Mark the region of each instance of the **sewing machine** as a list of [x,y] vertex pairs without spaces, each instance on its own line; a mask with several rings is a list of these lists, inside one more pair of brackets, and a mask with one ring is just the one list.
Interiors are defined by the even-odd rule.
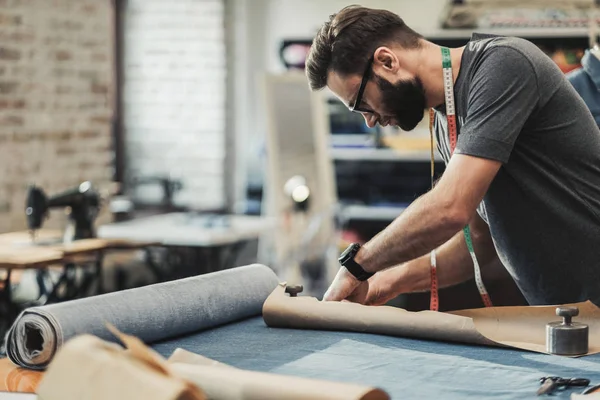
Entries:
[[[49,196],[39,187],[35,185],[29,186],[26,197],[25,212],[26,220],[29,231],[8,232],[0,235],[0,269],[7,272],[0,276],[0,344],[6,327],[2,325],[11,322],[23,308],[31,305],[47,304],[104,292],[102,274],[104,255],[108,252],[148,249],[159,244],[154,242],[119,239],[102,239],[97,237],[95,223],[105,197],[117,189],[109,185],[104,187],[99,192],[90,182],[86,181],[76,186]],[[50,209],[63,208],[68,213],[68,225],[64,232],[47,229],[41,229]],[[149,256],[146,261],[150,269],[157,269]],[[18,277],[18,284],[10,280],[14,277]]]
[[69,223],[64,233],[63,240],[66,244],[75,240],[92,238],[96,237],[94,223],[99,211],[101,204],[101,196],[93,187],[90,181],[86,181],[75,187],[71,188],[51,196],[47,196],[41,188],[32,184],[28,189],[25,212],[27,219],[27,224],[33,239],[35,236],[35,231],[41,228],[44,221],[48,216],[49,210],[53,208],[65,208],[69,216]]

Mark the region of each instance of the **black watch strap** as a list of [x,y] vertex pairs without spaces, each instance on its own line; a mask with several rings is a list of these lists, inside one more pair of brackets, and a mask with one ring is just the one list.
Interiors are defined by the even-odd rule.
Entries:
[[360,281],[365,281],[375,274],[371,273],[364,270],[361,265],[356,262],[354,258],[361,246],[357,243],[352,243],[342,254],[339,259],[340,264],[348,270],[356,279]]
[[365,281],[369,279],[369,278],[375,274],[371,273],[370,273],[364,270],[354,259],[351,259],[347,261],[347,262],[344,266],[352,275],[356,277],[357,280],[361,281]]

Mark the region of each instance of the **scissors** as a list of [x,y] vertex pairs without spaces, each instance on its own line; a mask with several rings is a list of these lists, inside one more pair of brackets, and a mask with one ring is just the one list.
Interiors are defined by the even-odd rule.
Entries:
[[548,377],[544,377],[540,378],[541,385],[537,392],[537,396],[551,393],[555,390],[559,388],[574,387],[586,387],[590,384],[590,380],[585,378],[564,378],[553,376]]

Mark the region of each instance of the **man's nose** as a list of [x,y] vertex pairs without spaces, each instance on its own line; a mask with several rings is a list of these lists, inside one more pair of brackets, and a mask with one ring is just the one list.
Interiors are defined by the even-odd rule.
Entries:
[[369,128],[374,128],[377,122],[377,118],[372,114],[368,113],[370,114],[363,114],[363,116],[366,122],[366,124],[368,127]]

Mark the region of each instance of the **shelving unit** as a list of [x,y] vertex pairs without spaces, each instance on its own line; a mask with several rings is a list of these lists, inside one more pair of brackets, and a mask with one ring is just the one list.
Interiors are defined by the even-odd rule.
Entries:
[[400,215],[407,207],[396,206],[398,207],[390,206],[376,206],[354,205],[348,205],[340,208],[338,214],[342,220],[358,220],[381,221],[391,221]]
[[425,32],[424,36],[428,38],[449,39],[469,39],[474,32],[506,36],[513,36],[525,38],[585,38],[589,36],[590,28],[582,27],[577,27],[573,28],[567,27],[522,28],[516,27],[514,28],[485,28],[463,29],[441,29]]
[[[395,161],[399,162],[410,161],[418,161],[429,162],[431,157],[430,151],[414,151],[408,150],[404,151],[386,148],[334,148],[329,151],[334,160],[344,160],[348,161],[352,160],[375,161]],[[441,157],[437,151],[434,152],[434,157],[436,161],[442,161]]]
[[485,28],[463,29],[438,29],[427,32],[423,35],[433,43],[450,47],[458,47],[466,44],[474,33],[489,34],[503,36],[513,36],[526,39],[550,52],[562,49],[585,48],[590,46],[591,29],[587,27],[542,27],[538,28],[526,27],[508,27],[506,28]]
[[[380,140],[383,147],[355,146],[348,141],[345,145],[331,146],[328,151],[335,165],[340,208],[337,213],[346,226],[353,226],[359,230],[365,226],[369,227],[385,225],[399,216],[413,199],[429,188],[431,154],[427,113],[424,113],[424,118],[416,128],[409,132],[397,131],[388,127],[381,132]],[[433,153],[437,172],[443,171],[442,159],[436,148]],[[369,135],[365,134],[356,136],[364,141]]]

